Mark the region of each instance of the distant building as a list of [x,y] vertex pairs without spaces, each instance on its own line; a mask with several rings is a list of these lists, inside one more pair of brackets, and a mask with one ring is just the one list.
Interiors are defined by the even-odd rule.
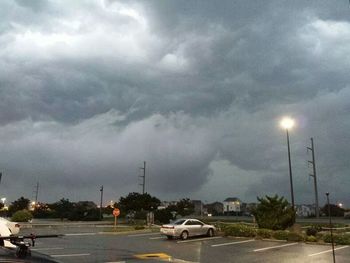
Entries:
[[212,215],[214,216],[221,215],[223,214],[223,210],[224,208],[222,203],[218,202],[214,202],[214,203],[204,205],[204,207],[207,211],[207,213]]
[[304,205],[296,205],[296,212],[297,216],[302,217],[307,217],[314,216],[315,214],[315,210],[314,205],[306,205],[302,204]]
[[198,215],[202,216],[206,211],[206,209],[204,209],[204,206],[201,200],[193,200],[191,201],[194,206],[194,215]]
[[239,198],[235,197],[230,197],[226,199],[225,199],[223,203],[223,211],[225,215],[240,215],[241,213],[241,206],[242,202]]
[[179,201],[162,201],[160,205],[157,209],[159,210],[168,208],[170,206],[176,206],[178,202]]

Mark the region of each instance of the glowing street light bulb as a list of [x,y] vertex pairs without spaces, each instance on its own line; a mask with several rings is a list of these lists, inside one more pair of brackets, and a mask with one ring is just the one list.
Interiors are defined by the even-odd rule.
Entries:
[[291,129],[294,125],[294,120],[288,117],[285,117],[285,119],[284,117],[280,123],[281,127],[283,127],[285,129]]

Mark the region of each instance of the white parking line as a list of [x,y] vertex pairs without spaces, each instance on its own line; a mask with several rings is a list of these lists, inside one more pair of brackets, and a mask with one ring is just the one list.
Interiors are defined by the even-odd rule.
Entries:
[[159,233],[147,233],[145,234],[138,234],[128,235],[128,237],[137,237],[144,236],[155,235],[159,235]]
[[[332,252],[332,250],[327,250],[325,251],[324,251],[308,255],[310,257],[319,255]],[[336,250],[334,251],[344,249],[350,247],[348,246],[345,246],[337,248],[333,249]]]
[[177,243],[182,243],[195,242],[207,240],[210,240],[222,238],[223,237],[210,237],[212,238],[207,237],[209,238],[194,239],[187,240],[181,241],[177,241]]
[[92,254],[88,254],[89,253],[85,254],[69,254],[55,255],[49,255],[52,257],[74,257],[85,256],[89,256]]
[[90,236],[98,234],[96,233],[72,233],[68,234],[65,234],[65,236]]
[[226,243],[211,245],[211,247],[216,247],[225,246],[238,244],[250,242],[256,241],[253,239],[249,239],[251,240],[238,241]]
[[65,248],[58,247],[54,247],[52,248],[35,248],[30,250],[35,251],[39,251],[54,250],[62,250]]
[[158,237],[148,238],[151,240],[162,239],[166,238],[164,237],[160,236],[162,237]]
[[272,249],[284,247],[290,246],[298,244],[299,243],[290,243],[286,244],[277,246],[268,247],[259,249],[252,250],[255,252],[258,252]]

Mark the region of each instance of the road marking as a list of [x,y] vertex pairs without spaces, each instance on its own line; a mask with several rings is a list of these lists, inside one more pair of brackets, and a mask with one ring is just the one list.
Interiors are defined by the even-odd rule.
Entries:
[[90,236],[98,234],[96,233],[72,233],[68,234],[65,234],[65,236]]
[[208,240],[219,239],[223,237],[212,237],[210,238],[205,238],[197,239],[193,239],[181,241],[177,241],[177,243],[182,243],[195,242]]
[[35,251],[39,251],[54,250],[62,250],[65,248],[58,247],[54,247],[52,248],[35,248],[30,250]]
[[88,256],[92,255],[87,253],[85,254],[69,254],[55,255],[49,255],[52,257],[75,257],[84,256]]
[[159,233],[147,233],[145,234],[138,234],[128,235],[128,237],[137,237],[144,236],[155,235],[159,235]]
[[226,243],[211,245],[211,247],[217,247],[231,245],[239,244],[244,243],[256,241],[253,239],[249,239],[251,240],[238,241]]
[[[324,251],[308,255],[309,257],[310,255],[310,257],[319,255],[332,252],[332,250],[327,250],[325,251]],[[350,247],[348,246],[345,246],[337,248],[333,249],[336,250],[334,251],[344,249]]]
[[172,257],[164,253],[153,253],[149,254],[141,254],[135,255],[133,256],[139,259],[161,259],[170,260],[171,258]]
[[284,247],[290,246],[298,244],[297,242],[295,243],[290,243],[282,245],[269,247],[258,249],[253,250],[254,252],[258,252],[272,249]]
[[162,239],[166,238],[164,237],[160,236],[162,237],[158,237],[148,238],[151,240]]

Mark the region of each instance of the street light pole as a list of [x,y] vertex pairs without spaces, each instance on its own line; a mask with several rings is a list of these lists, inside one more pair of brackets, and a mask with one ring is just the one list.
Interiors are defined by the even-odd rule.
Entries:
[[289,171],[290,182],[291,194],[291,198],[292,208],[295,209],[294,195],[293,184],[292,174],[291,159],[290,148],[289,129],[291,129],[294,125],[294,120],[290,118],[286,117],[287,118],[283,118],[280,124],[286,131],[287,139],[288,153]]
[[329,218],[329,224],[331,237],[332,249],[333,257],[333,261],[334,263],[336,262],[335,257],[334,243],[332,227],[331,212],[329,198],[329,194],[328,192],[326,193],[327,199],[328,210]]
[[102,217],[102,211],[103,197],[103,189],[104,191],[103,184],[100,189],[101,194],[100,195],[100,220],[104,219]]
[[287,137],[288,153],[289,169],[290,182],[291,194],[291,199],[293,210],[295,207],[294,196],[293,183],[292,174],[291,159],[290,150],[290,146],[289,133],[287,128],[286,131]]

